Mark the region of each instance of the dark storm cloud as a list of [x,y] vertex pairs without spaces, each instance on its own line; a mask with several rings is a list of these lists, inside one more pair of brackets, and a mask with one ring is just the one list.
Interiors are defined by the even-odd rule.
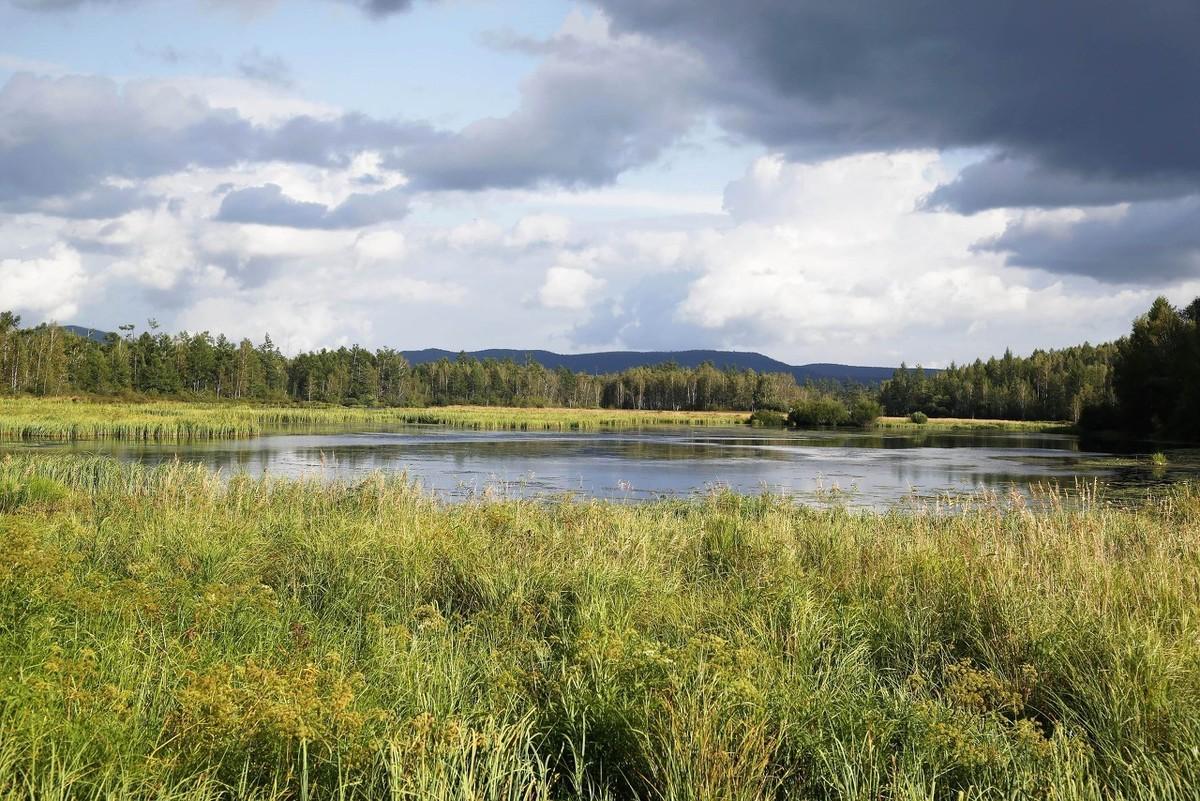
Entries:
[[476,121],[458,132],[410,149],[396,163],[412,175],[421,189],[474,190],[488,188],[521,188],[547,184],[570,186],[596,186],[610,183],[623,171],[652,162],[697,123],[700,111],[693,85],[699,64],[672,49],[657,48],[640,41],[584,41],[566,35],[543,43],[544,61],[522,84],[520,106],[509,116]]
[[[1074,184],[1056,193],[1053,203],[1074,203],[1072,195],[1091,198],[1098,190],[1085,184],[1093,180],[1104,184],[1200,181],[1200,105],[1193,96],[1200,79],[1200,4],[1192,0],[1149,0],[1143,3],[1060,0],[1055,3],[862,0],[834,3],[823,0],[595,0],[613,18],[615,27],[694,47],[703,54],[713,77],[709,92],[726,126],[800,159],[860,151],[965,146],[990,148],[1046,169],[1074,174]],[[1027,184],[1028,197],[1014,185],[1003,197],[1004,204],[1046,201],[1044,188],[1034,179]],[[976,192],[969,199],[975,207],[983,200]]]
[[332,208],[320,203],[299,201],[287,196],[279,185],[267,184],[230,192],[223,200],[216,219],[220,221],[309,229],[329,229],[356,228],[403,218],[409,211],[407,194],[400,187],[375,193],[353,194],[340,204]]
[[1136,203],[1122,213],[1091,214],[1082,221],[1065,226],[1051,225],[1043,221],[1020,221],[1012,224],[1000,237],[980,245],[980,249],[1006,253],[1010,265],[1042,269],[1050,272],[1084,275],[1109,283],[1154,285],[1167,280],[1200,275],[1200,195],[1181,199]]
[[1047,209],[1069,206],[1105,206],[1125,202],[1177,197],[1195,190],[1195,184],[1184,177],[1110,179],[1097,177],[1089,178],[1068,170],[1040,167],[1037,163],[1019,159],[997,156],[967,166],[949,183],[939,187],[922,200],[922,207],[928,210],[951,210],[966,214],[997,208],[1033,207]]
[[145,179],[193,167],[222,168],[246,162],[277,160],[321,166],[346,166],[356,153],[369,149],[387,152],[430,136],[425,126],[376,121],[356,114],[325,120],[300,115],[277,127],[258,126],[233,110],[213,108],[203,100],[168,87],[152,85],[131,85],[122,92],[114,82],[101,78],[72,76],[54,79],[18,73],[0,91],[0,202],[11,210],[38,210],[47,198],[67,198],[100,190],[108,179]]

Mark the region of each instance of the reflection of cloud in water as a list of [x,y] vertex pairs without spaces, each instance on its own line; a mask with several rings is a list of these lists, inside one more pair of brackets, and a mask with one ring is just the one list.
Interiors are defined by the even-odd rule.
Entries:
[[990,489],[1002,492],[1043,482],[1060,482],[1069,488],[1077,477],[1151,483],[1151,477],[1129,468],[1110,469],[1105,462],[1120,463],[1108,454],[1084,451],[1075,437],[1014,432],[952,432],[891,434],[884,432],[791,432],[754,429],[664,429],[587,433],[481,432],[419,426],[390,432],[277,434],[250,440],[188,444],[102,443],[45,446],[40,449],[108,453],[123,459],[151,464],[177,459],[200,462],[221,472],[352,481],[376,471],[405,472],[427,489],[453,497],[479,496],[520,497],[571,494],[635,501],[664,496],[688,496],[721,487],[744,493],[784,492],[808,501],[883,506],[911,496],[933,497]]

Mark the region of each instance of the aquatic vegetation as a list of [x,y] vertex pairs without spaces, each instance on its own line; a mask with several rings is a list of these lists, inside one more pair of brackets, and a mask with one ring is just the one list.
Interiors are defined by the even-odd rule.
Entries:
[[1069,424],[1059,421],[1004,420],[964,418],[931,418],[920,411],[907,416],[884,416],[877,419],[875,425],[880,428],[896,429],[949,430],[997,430],[1054,433],[1068,433],[1074,430]]
[[801,508],[777,497],[716,493],[701,499],[640,504],[506,501],[446,505],[401,479],[378,475],[353,485],[217,477],[194,465],[135,466],[97,457],[31,455],[0,461],[0,797],[573,799],[578,798],[1190,798],[1200,782],[1200,490],[1182,485],[1138,508],[1049,503],[1035,509],[997,499],[947,513],[918,506],[883,514]]
[[145,403],[93,402],[68,398],[0,398],[0,439],[21,440],[45,439],[67,441],[114,440],[141,441],[186,441],[247,438],[274,430],[346,425],[377,426],[420,424],[496,430],[576,430],[677,425],[736,425],[745,423],[748,414],[736,412],[696,412],[484,407],[395,408],[354,408],[337,406],[269,405],[167,401]]

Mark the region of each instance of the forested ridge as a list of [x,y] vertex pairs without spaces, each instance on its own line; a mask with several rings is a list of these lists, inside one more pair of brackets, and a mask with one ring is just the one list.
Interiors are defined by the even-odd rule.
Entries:
[[785,409],[817,388],[799,386],[792,374],[717,368],[708,363],[692,369],[669,363],[601,375],[548,369],[533,361],[521,364],[511,360],[479,360],[464,356],[411,366],[397,350],[386,348],[373,351],[357,346],[300,353],[290,358],[282,354],[267,335],[260,344],[203,333],[164,334],[153,322],[137,335],[130,325],[99,342],[52,325],[21,329],[19,317],[7,312],[0,314],[0,392],[44,395],[91,394],[266,401],[296,401],[359,405],[421,406],[459,404],[663,410],[724,410]]
[[429,406],[456,404],[702,411],[706,410],[791,411],[794,423],[832,424],[869,419],[872,411],[905,416],[919,411],[932,417],[1073,421],[1089,428],[1119,429],[1141,434],[1162,432],[1200,439],[1200,298],[1180,310],[1161,297],[1134,322],[1130,335],[1112,343],[1036,351],[1024,357],[1011,354],[933,371],[903,365],[878,389],[830,382],[799,385],[792,374],[667,363],[599,375],[547,368],[534,361],[475,359],[466,355],[413,366],[395,349],[368,350],[357,345],[284,356],[267,335],[260,344],[202,333],[165,334],[152,320],[139,334],[130,324],[98,341],[49,324],[26,329],[12,312],[0,312],[0,393],[47,395],[82,394],[241,400],[270,402],[295,401],[353,405]]

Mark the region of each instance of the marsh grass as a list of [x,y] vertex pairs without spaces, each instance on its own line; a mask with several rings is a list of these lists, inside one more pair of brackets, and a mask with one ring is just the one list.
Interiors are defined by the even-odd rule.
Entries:
[[1072,433],[1075,429],[1069,422],[1055,421],[1001,420],[966,418],[932,418],[920,413],[924,420],[912,419],[919,413],[909,416],[884,416],[876,419],[875,427],[891,429],[934,430],[1003,430],[1048,433]]
[[504,501],[445,505],[403,481],[378,475],[354,485],[217,477],[194,465],[126,466],[104,458],[27,456],[0,461],[5,508],[0,521],[0,798],[279,799],[805,799],[1196,798],[1200,781],[1200,492],[1181,487],[1138,509],[1047,503],[1037,510],[997,499],[949,514],[918,508],[882,514],[799,508],[780,498],[714,494],[703,499],[642,504]]
[[79,441],[104,440],[150,441],[185,441],[248,438],[270,431],[352,425],[357,426],[419,424],[495,430],[576,430],[674,425],[735,425],[745,423],[749,415],[737,412],[694,412],[486,407],[390,408],[367,408],[199,403],[172,401],[133,403],[57,398],[0,398],[0,439]]

